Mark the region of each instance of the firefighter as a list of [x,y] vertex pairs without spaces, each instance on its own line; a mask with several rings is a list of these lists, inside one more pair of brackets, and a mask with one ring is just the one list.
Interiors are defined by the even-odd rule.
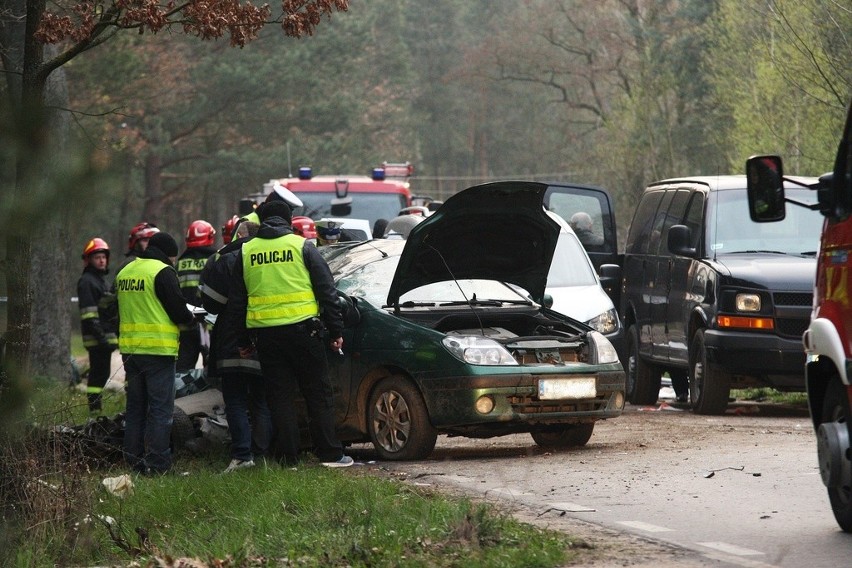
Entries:
[[178,254],[178,245],[168,233],[157,232],[139,257],[119,272],[115,279],[120,317],[119,347],[126,372],[126,404],[124,446],[125,459],[135,471],[145,474],[166,473],[171,467],[170,438],[174,408],[175,382],[175,359],[178,353],[179,327],[194,322],[194,317],[187,307],[180,289],[173,263]]
[[240,219],[238,215],[234,215],[224,223],[222,227],[222,235],[223,245],[227,245],[232,241],[236,227]]
[[317,232],[314,221],[308,217],[302,216],[293,216],[291,224],[294,233],[316,244]]
[[[200,275],[210,257],[217,252],[214,244],[216,232],[213,226],[205,220],[194,220],[187,228],[185,239],[186,248],[177,261],[176,268],[181,290],[187,303],[196,306],[202,306],[198,291]],[[207,354],[202,348],[202,333],[206,333],[199,322],[195,322],[187,329],[182,329],[180,337],[180,347],[176,367],[177,372],[185,372],[195,368],[200,353],[206,363]]]
[[107,242],[97,237],[92,239],[85,245],[82,255],[84,267],[77,288],[83,343],[88,352],[89,364],[89,372],[87,382],[87,393],[89,413],[96,414],[102,410],[102,392],[110,375],[112,353],[118,344],[114,322],[104,316],[99,306],[102,298],[109,292],[105,277],[109,272],[108,268],[110,251]]

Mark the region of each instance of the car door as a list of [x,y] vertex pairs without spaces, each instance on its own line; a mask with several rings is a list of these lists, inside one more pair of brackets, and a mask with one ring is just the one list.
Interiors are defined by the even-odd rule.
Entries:
[[674,189],[667,189],[661,201],[649,236],[648,249],[648,261],[646,266],[645,285],[647,292],[649,315],[651,350],[651,355],[654,360],[661,361],[668,360],[668,350],[666,332],[668,291],[669,293],[670,256],[662,238],[662,234],[667,222],[670,207],[676,192]]
[[665,299],[658,312],[659,318],[654,329],[655,333],[655,357],[661,360],[669,360],[672,354],[672,332],[673,326],[677,327],[677,321],[671,317],[672,309],[671,303],[674,299],[673,288],[684,288],[689,266],[681,261],[667,249],[668,233],[672,226],[682,223],[685,216],[691,192],[687,187],[671,188],[668,193],[671,197],[668,209],[662,217],[662,225],[660,233],[660,245],[658,250],[656,282],[655,286]]
[[649,279],[655,272],[655,259],[649,252],[652,231],[657,214],[666,191],[654,188],[644,193],[634,214],[628,233],[624,255],[620,313],[622,318],[635,318],[639,338],[639,350],[645,357],[651,354],[651,342],[650,335],[652,283]]
[[705,195],[702,191],[695,190],[688,193],[689,197],[685,212],[678,224],[683,224],[690,229],[691,247],[697,251],[694,257],[672,255],[670,286],[668,294],[667,338],[669,350],[669,359],[674,366],[684,367],[688,365],[689,330],[688,325],[691,313],[699,298],[704,298],[708,275],[707,266],[699,260],[701,256],[700,249],[703,232],[703,223]]

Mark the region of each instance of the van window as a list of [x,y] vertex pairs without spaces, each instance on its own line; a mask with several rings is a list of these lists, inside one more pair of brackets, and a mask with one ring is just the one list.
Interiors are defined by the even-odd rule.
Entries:
[[689,189],[680,189],[675,192],[670,206],[664,218],[662,230],[661,234],[662,252],[666,254],[667,250],[668,233],[670,228],[674,225],[681,224],[685,216],[690,193]]
[[690,229],[691,235],[690,247],[697,249],[702,235],[702,222],[705,198],[704,193],[699,191],[694,191],[684,219],[684,224]]
[[654,218],[656,212],[664,194],[664,191],[651,191],[644,194],[638,206],[629,229],[628,236],[625,246],[625,252],[629,254],[642,254],[647,252]]
[[[649,238],[647,251],[649,255],[654,255],[658,254],[660,250],[661,236],[666,222],[669,206],[676,191],[670,190],[665,192],[656,215]],[[667,250],[663,246],[663,253],[667,255]]]

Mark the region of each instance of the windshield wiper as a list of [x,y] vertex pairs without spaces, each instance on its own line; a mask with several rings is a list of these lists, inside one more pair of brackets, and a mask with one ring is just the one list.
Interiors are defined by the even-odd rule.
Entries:
[[503,305],[507,301],[497,300],[490,300],[488,299],[484,300],[474,299],[468,300],[459,300],[457,301],[443,302],[437,305],[442,306],[467,305],[474,306],[494,306],[498,307]]
[[799,253],[802,256],[810,257],[814,257],[817,255],[817,251],[807,251]]
[[400,307],[404,308],[421,307],[434,307],[436,304],[433,302],[424,302],[406,301],[402,303],[401,302]]

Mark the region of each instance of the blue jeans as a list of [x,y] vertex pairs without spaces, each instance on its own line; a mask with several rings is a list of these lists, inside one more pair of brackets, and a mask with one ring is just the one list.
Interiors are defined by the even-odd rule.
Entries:
[[171,356],[149,355],[134,355],[122,354],[126,378],[126,404],[124,446],[124,455],[127,462],[134,470],[143,471],[166,472],[171,466],[170,439],[173,417],[175,388],[175,358]]
[[272,426],[269,409],[267,404],[263,376],[240,372],[222,372],[222,394],[225,404],[225,411],[231,438],[231,458],[246,461],[252,460],[256,457],[264,456],[268,453],[272,434]]

